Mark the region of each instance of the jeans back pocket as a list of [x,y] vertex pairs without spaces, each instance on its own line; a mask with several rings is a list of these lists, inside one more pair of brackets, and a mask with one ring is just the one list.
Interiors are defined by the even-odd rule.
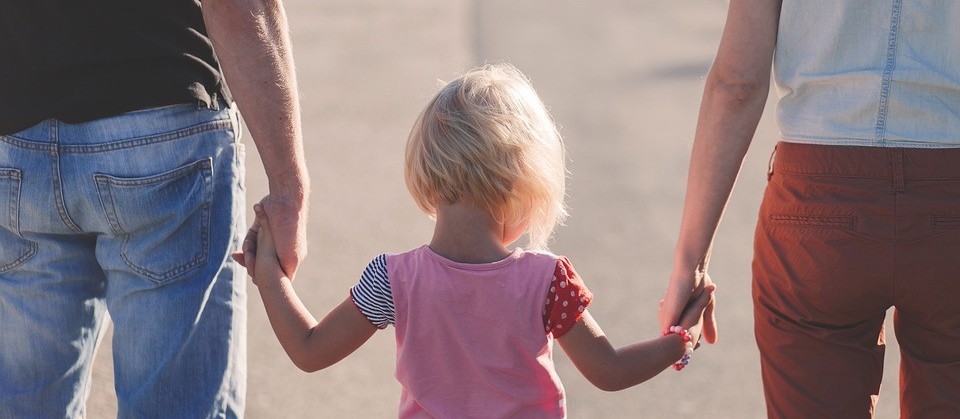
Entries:
[[36,244],[25,239],[21,235],[19,223],[21,180],[22,179],[20,170],[11,168],[0,168],[0,274],[9,271],[19,266],[31,258],[36,252]]
[[101,204],[112,231],[122,240],[119,256],[132,271],[157,283],[163,283],[174,280],[206,263],[209,257],[210,211],[212,195],[213,161],[208,157],[161,174],[135,178],[125,178],[102,174],[94,175]]

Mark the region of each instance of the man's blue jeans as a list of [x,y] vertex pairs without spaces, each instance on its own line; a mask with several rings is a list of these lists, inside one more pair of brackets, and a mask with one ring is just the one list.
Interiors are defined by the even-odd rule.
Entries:
[[48,120],[16,134],[0,136],[0,418],[82,417],[89,390],[91,360],[105,329],[105,312],[114,321],[113,356],[120,418],[160,417],[173,418],[241,417],[244,405],[246,364],[246,301],[244,272],[229,256],[238,246],[244,222],[243,156],[237,112],[221,103],[218,110],[183,104],[146,110],[79,124]]

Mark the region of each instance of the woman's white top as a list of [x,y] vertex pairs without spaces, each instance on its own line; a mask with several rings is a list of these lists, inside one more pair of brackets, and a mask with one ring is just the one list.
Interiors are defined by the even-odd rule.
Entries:
[[777,116],[782,138],[789,142],[835,145],[929,148],[960,147],[960,0],[783,0],[774,64],[774,77],[779,97]]

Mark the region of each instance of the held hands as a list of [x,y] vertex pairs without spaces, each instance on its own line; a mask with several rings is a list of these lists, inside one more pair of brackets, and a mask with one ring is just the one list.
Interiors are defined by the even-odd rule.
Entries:
[[264,216],[269,215],[269,226],[276,235],[277,241],[275,241],[277,257],[284,272],[288,278],[293,279],[300,264],[305,258],[307,251],[306,226],[307,216],[307,202],[303,196],[296,198],[288,197],[275,193],[269,193],[260,202]]
[[285,199],[273,194],[269,194],[258,203],[254,205],[255,212],[260,208],[257,218],[245,236],[241,252],[231,255],[234,259],[247,269],[249,275],[255,278],[256,258],[258,234],[262,224],[268,223],[272,230],[277,233],[278,241],[274,242],[277,250],[277,255],[284,272],[288,278],[293,279],[300,264],[306,256],[307,249],[306,230],[306,204],[302,202],[298,205],[296,200]]
[[702,312],[702,327],[697,325],[697,336],[699,340],[700,332],[708,343],[715,343],[718,337],[717,332],[715,314],[715,305],[716,301],[713,292],[716,288],[707,273],[699,270],[691,274],[674,274],[671,278],[665,297],[660,302],[658,309],[658,318],[663,331],[667,330],[670,326],[679,324],[686,327],[682,318],[701,301],[705,294],[708,298]]
[[268,223],[273,232],[277,232],[278,241],[274,243],[277,250],[277,256],[286,276],[292,280],[307,251],[305,227],[306,221],[306,203],[296,205],[294,200],[285,199],[269,193],[260,203],[254,205],[255,212],[259,211],[255,221],[248,231],[242,244],[241,252],[235,253],[231,256],[243,266],[247,268],[247,272],[251,277],[255,277],[256,260],[258,233],[263,223]]
[[[691,334],[692,341],[695,345],[699,345],[701,335],[704,331],[705,318],[708,314],[713,315],[711,308],[715,302],[714,293],[716,289],[716,285],[710,282],[709,277],[706,277],[705,285],[702,288],[702,292],[692,301],[687,306],[681,314],[678,323],[682,328],[687,330]],[[705,313],[710,309],[711,313]]]
[[247,269],[255,284],[259,286],[265,285],[266,281],[275,280],[287,276],[281,266],[269,219],[261,204],[257,204],[253,206],[256,214],[256,220],[249,230],[243,246],[243,253],[236,253],[232,255],[234,259]]

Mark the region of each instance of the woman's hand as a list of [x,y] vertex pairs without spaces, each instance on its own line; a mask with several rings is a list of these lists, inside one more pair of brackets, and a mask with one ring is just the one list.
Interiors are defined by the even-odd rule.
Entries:
[[[671,277],[665,297],[660,302],[658,308],[658,317],[661,327],[661,331],[665,331],[671,326],[680,324],[685,327],[681,316],[691,309],[693,304],[703,297],[703,293],[710,293],[711,295],[703,311],[703,323],[702,327],[703,337],[711,344],[716,342],[718,336],[714,311],[716,299],[712,294],[715,288],[708,274],[700,270],[688,273],[674,273]],[[698,339],[700,334],[698,325]]]
[[701,335],[708,337],[707,331],[711,326],[713,329],[713,341],[707,338],[708,342],[714,342],[716,338],[715,323],[713,319],[713,307],[715,303],[715,294],[716,286],[710,280],[708,276],[705,276],[701,286],[699,295],[692,297],[687,307],[682,313],[678,322],[676,323],[689,332],[695,345],[699,345]]

